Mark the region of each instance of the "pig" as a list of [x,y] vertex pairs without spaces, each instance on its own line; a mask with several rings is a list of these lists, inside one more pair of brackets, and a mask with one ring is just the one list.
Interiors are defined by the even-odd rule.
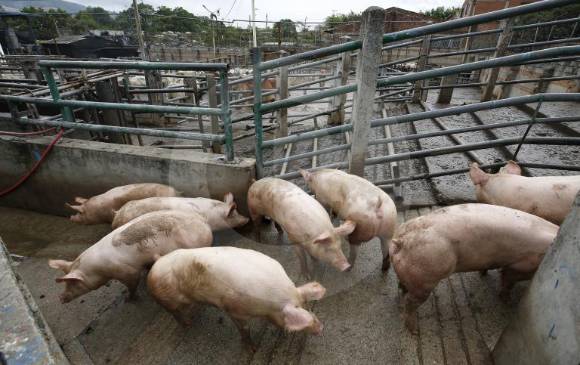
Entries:
[[505,300],[516,281],[530,279],[540,263],[546,251],[555,238],[559,227],[553,223],[531,214],[510,208],[485,204],[471,203],[446,207],[408,221],[400,226],[390,244],[389,249],[392,265],[404,290],[404,319],[407,327],[412,333],[417,333],[416,310],[427,298],[440,281],[457,272],[478,271],[497,268],[501,268],[501,297]]
[[62,260],[49,260],[49,267],[63,271],[65,275],[56,279],[56,282],[66,284],[65,290],[60,296],[61,303],[66,303],[104,285],[112,279],[116,279],[128,287],[129,291],[129,299],[134,299],[142,270],[150,266],[160,257],[178,248],[193,248],[210,246],[213,239],[212,232],[204,218],[193,212],[171,211],[157,211],[143,215],[124,225],[114,230],[82,253],[73,262]]
[[166,197],[178,196],[179,194],[174,188],[166,185],[153,183],[142,183],[138,184],[132,184],[113,188],[102,194],[94,196],[89,199],[76,197],[75,201],[78,205],[65,204],[70,208],[78,212],[78,213],[70,217],[73,222],[83,224],[87,224],[112,223],[114,216],[114,211],[118,210],[126,203],[133,200],[137,200],[155,196]]
[[347,221],[338,227],[334,227],[327,212],[321,204],[297,186],[284,180],[276,178],[264,178],[253,183],[249,188],[247,201],[251,219],[254,223],[257,235],[259,236],[259,224],[265,215],[274,220],[279,233],[283,230],[287,232],[289,240],[294,246],[300,262],[302,274],[309,279],[310,273],[306,261],[305,250],[312,257],[330,264],[338,270],[343,271],[349,269],[350,265],[343,253],[341,247],[342,237],[350,235],[356,229],[353,221]]
[[171,313],[177,321],[186,326],[191,326],[193,313],[199,304],[208,304],[224,310],[231,318],[240,332],[243,344],[254,350],[247,323],[249,319],[257,317],[265,318],[275,325],[289,331],[305,331],[320,336],[323,326],[314,314],[303,308],[306,302],[321,299],[325,293],[325,288],[317,282],[311,282],[297,288],[278,261],[254,250],[231,247],[208,247],[195,249],[179,249],[159,259],[152,267],[147,278],[148,291],[158,303]]
[[241,214],[236,210],[237,206],[232,193],[227,193],[224,197],[224,201],[205,198],[160,197],[155,197],[131,201],[124,205],[120,210],[116,211],[112,224],[113,229],[117,228],[126,223],[139,216],[149,212],[161,210],[174,210],[193,211],[203,216],[207,221],[212,231],[217,231],[242,226],[248,223],[249,219]]
[[[243,97],[247,97],[249,95],[253,95],[253,81],[246,81],[235,85],[234,89],[240,91],[249,91],[251,92]],[[264,79],[261,85],[262,93],[268,92],[272,89],[276,89],[276,79]],[[267,95],[262,97],[262,102],[267,103],[275,101],[275,94],[273,95]]]
[[531,177],[521,176],[521,168],[513,161],[509,161],[505,166],[501,168],[498,174],[487,174],[475,163],[470,166],[470,177],[476,188],[476,194],[478,202],[504,206],[524,211],[536,215],[560,226],[570,211],[574,200],[580,189],[580,176],[553,176]]
[[354,266],[360,244],[376,237],[380,239],[383,257],[382,266],[383,271],[388,270],[389,264],[388,245],[394,234],[397,224],[397,213],[395,204],[385,192],[364,178],[334,169],[323,169],[312,172],[304,170],[299,171],[317,200],[324,206],[329,208],[339,216],[342,220],[351,221],[355,224],[355,229],[348,238],[350,245],[349,263]]

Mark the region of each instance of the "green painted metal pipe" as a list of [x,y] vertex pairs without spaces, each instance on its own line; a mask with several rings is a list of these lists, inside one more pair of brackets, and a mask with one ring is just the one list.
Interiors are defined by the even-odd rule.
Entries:
[[45,99],[21,96],[0,95],[0,100],[4,100],[17,102],[30,103],[42,105],[52,105],[66,107],[74,107],[113,110],[121,110],[146,113],[172,113],[202,115],[222,115],[221,109],[217,108],[189,107],[170,106],[158,105],[133,104],[121,103],[109,103],[88,101],[72,100],[59,100],[53,101]]
[[[443,147],[384,156],[370,158],[365,160],[365,165],[369,165],[392,162],[443,155],[454,153],[465,152],[474,150],[485,149],[499,146],[518,145],[522,140],[520,136],[513,138],[509,138],[486,141],[447,147]],[[523,144],[546,145],[580,145],[580,138],[572,137],[532,137],[525,140]]]
[[[55,103],[61,100],[60,92],[52,71],[48,67],[40,67],[42,73],[44,77],[47,82],[48,87],[53,100]],[[63,117],[66,121],[72,122],[76,121],[75,120],[74,114],[71,108],[67,106],[64,106],[61,108]]]
[[265,162],[264,165],[265,167],[270,166],[281,164],[287,162],[325,154],[340,151],[350,149],[351,144],[345,144],[343,145],[335,146],[327,148],[295,155],[292,155],[288,157],[272,160]]
[[254,125],[256,133],[255,138],[256,172],[258,180],[263,177],[263,153],[262,149],[263,143],[263,135],[262,116],[260,112],[262,100],[261,89],[261,71],[259,67],[261,60],[261,53],[260,48],[256,47],[250,50],[253,67],[254,87]]
[[264,148],[282,145],[289,143],[293,143],[304,140],[312,139],[318,137],[322,137],[346,132],[352,130],[352,124],[345,124],[337,126],[317,130],[301,133],[295,134],[285,137],[269,140],[262,143]]
[[151,70],[180,70],[203,71],[211,72],[212,71],[227,71],[229,66],[225,63],[183,63],[136,61],[75,61],[53,60],[40,60],[38,65],[42,67],[59,68],[92,69],[128,69]]
[[220,82],[222,103],[221,107],[222,115],[222,121],[224,130],[225,144],[225,156],[227,161],[234,161],[233,138],[233,133],[231,119],[231,109],[229,103],[229,88],[228,81],[227,72],[223,71],[220,74]]
[[178,138],[192,140],[211,141],[223,143],[225,138],[220,135],[185,132],[169,131],[163,130],[140,128],[113,126],[106,125],[71,122],[60,120],[53,120],[39,119],[31,120],[27,118],[19,118],[18,123],[34,125],[42,125],[56,127],[60,127],[93,131],[98,132],[127,133],[127,134],[144,135],[168,138]]
[[394,76],[387,79],[382,79],[377,82],[377,86],[384,86],[406,82],[412,82],[432,78],[465,72],[478,70],[486,68],[491,68],[503,66],[515,65],[523,62],[528,61],[559,56],[563,56],[580,55],[580,46],[568,46],[562,47],[552,48],[507,56],[469,63],[451,66],[398,76]]
[[[538,2],[477,15],[471,17],[461,18],[444,22],[386,34],[383,35],[383,43],[387,43],[431,34],[443,32],[455,29],[517,16],[555,8],[577,3],[578,0],[546,0]],[[357,50],[361,48],[362,42],[359,40],[348,42],[338,45],[330,46],[261,63],[258,67],[262,71],[291,64],[302,61],[333,55],[344,52]]]
[[463,113],[514,106],[524,104],[535,103],[540,101],[547,102],[573,101],[580,102],[580,93],[545,93],[526,96],[522,96],[464,105],[447,108],[416,113],[371,120],[371,127],[377,127],[385,125],[391,125],[410,122],[420,120],[456,115]]
[[[580,55],[580,46],[567,46],[547,49],[518,54],[453,66],[396,76],[385,79],[381,79],[377,81],[377,87],[399,84],[464,72],[473,71],[488,68],[512,65],[522,63],[522,62],[548,58],[557,56]],[[349,84],[319,92],[272,102],[263,105],[259,110],[263,113],[278,109],[291,107],[337,95],[356,91],[358,85],[354,84]]]

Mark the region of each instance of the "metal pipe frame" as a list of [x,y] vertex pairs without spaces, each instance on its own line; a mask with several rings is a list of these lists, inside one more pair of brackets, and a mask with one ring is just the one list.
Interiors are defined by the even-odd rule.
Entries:
[[106,132],[121,133],[169,138],[178,138],[191,140],[210,141],[223,143],[225,141],[225,137],[220,135],[185,132],[140,128],[113,126],[63,121],[65,120],[55,120],[19,118],[17,122],[21,124],[30,125],[43,125],[47,126],[68,128],[85,130],[99,132]]
[[[576,3],[578,0],[545,0],[543,1],[495,11],[481,14],[469,17],[456,19],[448,21],[396,32],[383,34],[383,43],[388,43],[422,36],[430,34],[439,33],[455,29],[489,22],[554,8]],[[344,52],[357,50],[361,48],[362,41],[358,40],[322,48],[261,63],[258,67],[259,71],[263,71],[292,64],[301,61],[314,59],[337,54]]]
[[535,123],[546,124],[558,124],[564,122],[573,122],[580,121],[580,117],[552,117],[548,118],[524,119],[511,122],[497,123],[445,130],[416,134],[412,134],[399,137],[385,138],[370,140],[368,145],[386,144],[386,143],[406,141],[441,136],[465,133],[468,132],[494,129],[510,127]]
[[318,150],[290,156],[283,158],[268,161],[264,163],[264,167],[272,166],[285,163],[286,162],[297,160],[334,152],[350,149],[351,145],[350,143],[348,144],[340,145]]
[[[499,81],[496,82],[497,85],[504,85],[524,83],[533,83],[543,81],[550,81],[573,80],[580,79],[580,76],[559,76],[557,77],[546,78],[526,79],[522,79]],[[486,82],[481,82],[477,83],[457,84],[440,85],[421,87],[425,90],[437,89],[450,88],[473,87],[483,86],[487,84]]]
[[229,66],[225,63],[217,63],[213,64],[203,63],[182,63],[160,62],[136,61],[75,61],[53,60],[39,60],[39,67],[62,68],[87,69],[127,69],[150,70],[179,70],[202,71],[214,71],[227,72]]
[[[417,81],[437,77],[495,67],[514,65],[519,64],[523,62],[560,56],[580,55],[580,46],[567,46],[534,51],[475,62],[451,66],[392,77],[385,79],[381,79],[376,82],[378,87]],[[349,84],[319,92],[272,102],[263,105],[255,111],[258,114],[267,112],[282,108],[287,108],[303,104],[309,102],[337,95],[356,91],[358,85],[354,84]]]

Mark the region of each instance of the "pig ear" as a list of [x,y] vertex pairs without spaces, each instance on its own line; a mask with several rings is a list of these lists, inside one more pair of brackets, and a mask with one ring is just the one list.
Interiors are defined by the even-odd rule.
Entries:
[[300,294],[305,301],[310,301],[319,300],[323,298],[326,292],[326,289],[322,285],[317,282],[311,282],[297,288]]
[[291,332],[296,331],[300,331],[310,326],[314,320],[312,314],[303,308],[297,307],[291,304],[286,304],[282,310],[284,321],[285,329]]
[[521,175],[522,172],[520,166],[515,162],[511,160],[507,162],[507,163],[500,171],[501,173],[517,175]]
[[84,207],[81,205],[72,205],[68,203],[65,203],[65,204],[67,207],[80,213],[83,213],[84,211]]
[[478,164],[477,163],[473,163],[470,167],[469,175],[474,185],[478,185],[483,184],[487,182],[489,178],[489,175],[479,168]]
[[326,233],[322,233],[312,242],[315,244],[327,244],[331,242],[331,238],[330,234]]
[[57,283],[66,282],[81,282],[85,280],[77,273],[71,272],[64,276],[59,278],[54,279]]
[[231,203],[229,207],[228,214],[227,212],[227,217],[231,217],[235,211],[237,207],[236,203]]
[[310,182],[312,178],[312,173],[308,172],[307,170],[299,169],[299,171],[302,176],[306,182]]
[[75,202],[80,204],[84,204],[88,199],[80,197],[75,197]]
[[336,233],[341,236],[347,236],[351,234],[355,229],[356,227],[356,223],[350,220],[348,220],[338,227],[334,228],[335,233]]
[[48,263],[49,267],[63,271],[64,273],[68,273],[72,264],[72,262],[63,260],[49,260]]
[[224,203],[229,204],[233,203],[234,202],[234,198],[233,193],[229,192],[224,195]]

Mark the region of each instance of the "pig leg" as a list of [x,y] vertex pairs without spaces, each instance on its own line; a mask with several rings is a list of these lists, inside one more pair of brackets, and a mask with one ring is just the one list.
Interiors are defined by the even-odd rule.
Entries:
[[125,273],[124,277],[118,279],[128,288],[129,294],[127,301],[129,302],[134,301],[138,299],[137,293],[137,289],[139,285],[140,279],[140,271],[133,271],[131,272]]
[[416,292],[412,294],[411,292],[406,292],[404,295],[404,313],[403,315],[405,324],[408,330],[413,334],[418,335],[417,310],[420,305],[426,301],[430,294],[430,291],[422,292]]
[[358,255],[358,251],[360,247],[361,242],[357,241],[353,239],[349,238],[349,248],[350,246],[349,255],[349,262],[351,265],[349,269],[346,271],[350,271],[354,265],[357,257]]
[[255,353],[257,349],[256,348],[251,339],[251,336],[247,320],[241,319],[237,319],[230,315],[230,317],[235,324],[238,329],[240,333],[242,342],[242,346],[247,348],[250,353]]
[[295,243],[294,248],[294,249],[299,260],[301,269],[301,274],[306,278],[304,279],[310,280],[312,276],[307,263],[307,260],[305,251],[303,247]]
[[277,231],[279,235],[282,235],[284,232],[281,226],[275,221],[272,222],[274,222],[274,226]]
[[264,217],[261,215],[253,212],[251,208],[251,206],[249,209],[250,217],[253,223],[254,229],[255,241],[260,242],[261,240],[261,224],[263,220]]
[[382,269],[383,273],[388,271],[390,266],[389,253],[389,246],[391,238],[379,237],[381,245],[381,249],[383,258],[382,263]]
[[190,303],[192,304],[187,304],[181,305],[174,309],[167,309],[171,313],[178,323],[185,327],[191,327],[193,323],[192,319],[193,313],[198,307],[195,303]]

